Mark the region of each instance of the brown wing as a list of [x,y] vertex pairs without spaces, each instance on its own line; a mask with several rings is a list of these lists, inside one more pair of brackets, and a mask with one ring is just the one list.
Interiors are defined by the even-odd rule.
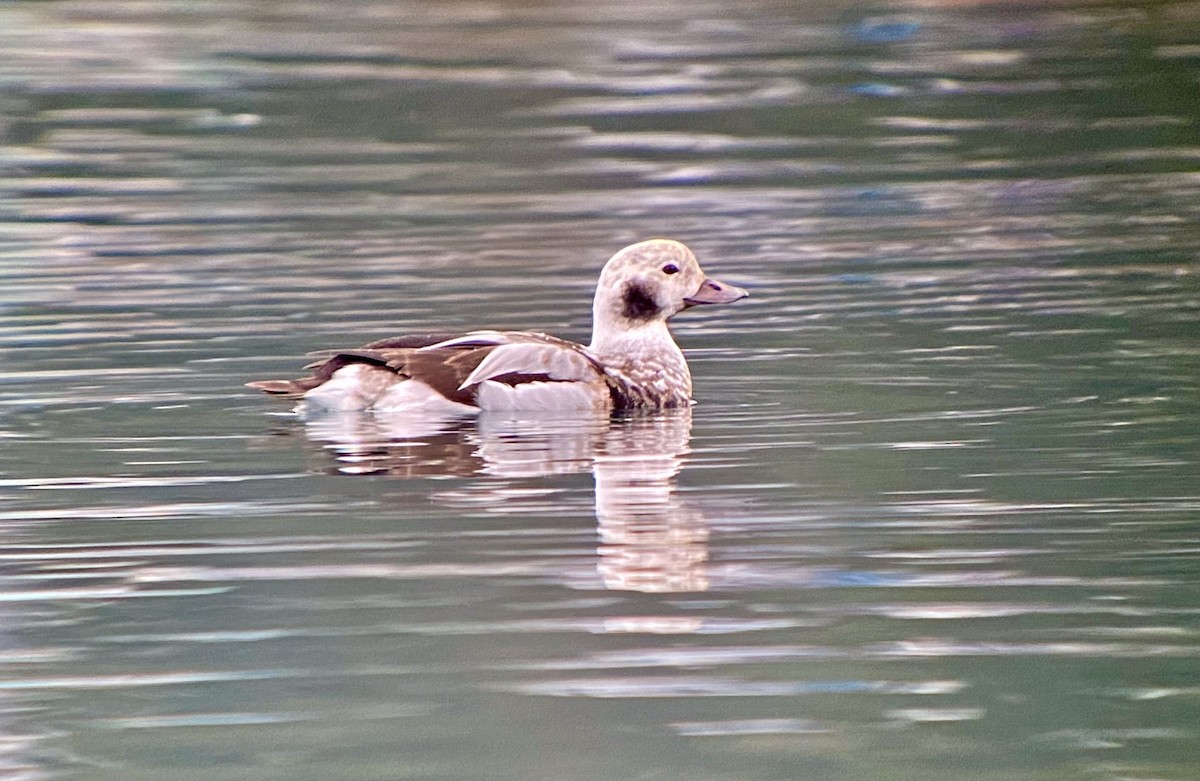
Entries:
[[425,347],[455,338],[463,334],[457,333],[444,332],[440,333],[413,334],[390,337],[374,341],[362,346],[362,349],[391,349],[418,348]]
[[465,404],[474,404],[473,394],[459,388],[470,374],[497,345],[488,343],[472,343],[431,350],[420,349],[454,338],[455,334],[422,334],[377,340],[361,348],[325,353],[323,358],[305,366],[312,374],[293,380],[266,380],[247,383],[247,387],[290,399],[297,399],[330,379],[337,370],[351,364],[366,364],[389,370],[403,377],[419,379],[450,400]]

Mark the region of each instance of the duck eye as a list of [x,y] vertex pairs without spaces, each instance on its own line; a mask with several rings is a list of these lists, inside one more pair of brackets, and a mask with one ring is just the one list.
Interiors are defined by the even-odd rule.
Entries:
[[669,263],[662,268],[663,273],[670,275],[674,274],[679,272],[679,267],[673,263]]

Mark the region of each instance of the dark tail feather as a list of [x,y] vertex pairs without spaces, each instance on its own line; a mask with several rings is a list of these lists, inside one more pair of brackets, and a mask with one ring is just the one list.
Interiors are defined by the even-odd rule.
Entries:
[[305,393],[323,384],[339,369],[351,363],[365,363],[383,367],[387,367],[387,357],[370,350],[339,352],[303,367],[314,371],[312,375],[292,380],[263,380],[246,383],[247,387],[262,391],[268,394],[289,399],[302,399]]
[[246,383],[246,387],[262,391],[271,395],[289,398],[299,398],[313,386],[301,380],[265,380]]

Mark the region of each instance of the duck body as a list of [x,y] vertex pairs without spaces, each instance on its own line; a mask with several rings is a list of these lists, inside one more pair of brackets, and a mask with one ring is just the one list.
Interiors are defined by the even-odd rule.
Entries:
[[420,412],[442,415],[469,415],[485,410],[568,412],[680,407],[692,404],[692,383],[686,360],[667,328],[668,318],[692,305],[733,302],[747,295],[744,290],[705,277],[689,248],[678,242],[660,238],[626,247],[611,258],[602,271],[593,304],[593,339],[587,346],[538,332],[479,330],[461,334],[429,333],[382,339],[356,349],[327,352],[306,367],[312,374],[295,380],[267,380],[248,383],[249,387],[298,402],[305,412],[366,410]]

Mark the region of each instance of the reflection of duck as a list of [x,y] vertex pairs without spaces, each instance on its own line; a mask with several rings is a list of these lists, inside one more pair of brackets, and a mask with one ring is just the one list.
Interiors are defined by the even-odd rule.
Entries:
[[[690,447],[691,408],[632,413],[612,419],[601,413],[564,420],[562,416],[482,414],[474,424],[436,419],[426,420],[422,427],[412,415],[347,413],[320,416],[306,422],[306,434],[335,456],[340,473],[410,476],[487,476],[503,479],[472,484],[470,504],[483,503],[496,512],[512,506],[515,480],[591,471],[595,481],[595,508],[599,539],[597,568],[605,586],[610,589],[663,592],[697,591],[708,588],[706,571],[708,530],[703,514],[684,503],[675,491],[675,481]],[[443,500],[453,501],[452,495],[442,494]]]
[[613,426],[593,464],[597,521],[600,539],[599,571],[608,589],[654,592],[687,592],[707,590],[708,526],[702,513],[683,502],[675,491],[675,477],[682,468],[690,440],[691,410],[683,409],[631,418],[620,428]]
[[309,366],[313,375],[295,380],[268,380],[249,383],[250,387],[300,402],[309,410],[357,410],[422,411],[456,415],[473,414],[483,410],[600,410],[675,407],[691,404],[692,379],[683,355],[668,330],[667,320],[692,305],[733,302],[747,295],[744,290],[706,278],[690,249],[678,242],[659,238],[626,247],[610,259],[601,273],[593,303],[593,339],[587,347],[540,333],[476,331],[460,335],[430,334],[384,339],[354,350],[336,352]]

